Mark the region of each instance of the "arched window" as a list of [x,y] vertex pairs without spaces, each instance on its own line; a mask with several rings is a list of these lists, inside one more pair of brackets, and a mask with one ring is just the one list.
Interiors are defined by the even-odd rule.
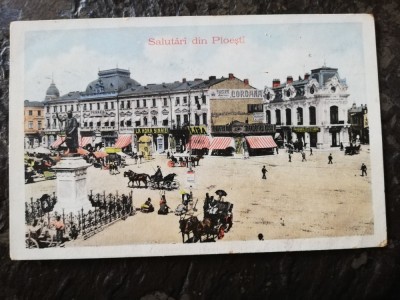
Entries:
[[286,110],[286,125],[292,125],[291,114],[291,110],[292,109],[288,108]]
[[268,110],[266,112],[266,124],[271,124],[271,112],[272,111]]
[[143,117],[143,125],[146,126],[147,126],[147,117]]
[[297,125],[303,125],[303,109],[300,107],[298,107],[296,111],[297,119]]
[[330,124],[337,124],[339,123],[338,112],[338,107],[336,106],[331,106],[330,109]]
[[312,107],[309,107],[309,119],[310,125],[316,125],[316,108],[314,106],[310,106]]
[[200,125],[200,119],[199,115],[195,114],[195,124],[196,126]]
[[281,125],[281,112],[278,108],[275,112],[276,116],[276,125]]
[[157,117],[154,116],[152,119],[152,125],[156,126],[157,124]]

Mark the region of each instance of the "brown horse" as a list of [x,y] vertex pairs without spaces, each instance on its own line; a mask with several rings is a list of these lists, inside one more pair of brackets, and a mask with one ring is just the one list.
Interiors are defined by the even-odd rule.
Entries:
[[180,231],[182,235],[182,242],[185,243],[185,235],[187,235],[187,243],[190,239],[190,234],[193,233],[192,242],[195,242],[200,238],[199,233],[198,227],[200,222],[196,216],[191,216],[191,217],[184,219],[186,218],[181,218],[179,221],[179,225]]
[[203,221],[199,222],[197,227],[196,229],[197,233],[196,233],[199,237],[201,243],[202,241],[201,237],[204,235],[206,235],[206,241],[209,241],[210,236],[212,236],[214,240],[214,235],[212,226],[212,222],[211,219],[207,218],[204,218]]
[[[129,177],[128,186],[130,187],[134,187],[135,180],[137,182],[139,187],[141,187],[140,182],[143,182],[145,186],[146,189],[148,180],[150,180],[150,176],[148,174],[142,173],[136,173],[130,170],[126,172],[124,172],[124,177]],[[132,186],[129,185],[132,181]]]

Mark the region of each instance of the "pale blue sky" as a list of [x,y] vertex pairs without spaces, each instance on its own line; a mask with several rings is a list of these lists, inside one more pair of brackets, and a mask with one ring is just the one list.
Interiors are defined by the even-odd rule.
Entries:
[[[143,84],[170,82],[183,79],[206,78],[211,75],[219,77],[226,76],[230,73],[241,79],[248,78],[251,85],[261,89],[266,85],[270,86],[273,78],[280,78],[283,83],[290,74],[296,79],[315,68],[321,67],[325,62],[327,67],[338,67],[340,76],[347,79],[351,101],[365,104],[365,68],[363,59],[362,26],[357,23],[333,24],[288,24],[225,26],[206,26],[138,27],[111,29],[59,30],[27,32],[25,43],[25,81],[24,91],[25,99],[34,100],[43,100],[53,74],[54,80],[62,95],[71,91],[84,91],[88,82],[97,79],[97,71],[116,67],[130,69],[132,78]],[[193,37],[200,37],[210,41],[214,35],[230,38],[244,37],[245,43],[237,45],[222,45],[218,44],[194,45],[190,43]],[[173,38],[187,38],[188,44],[179,46],[148,46],[148,38]]]

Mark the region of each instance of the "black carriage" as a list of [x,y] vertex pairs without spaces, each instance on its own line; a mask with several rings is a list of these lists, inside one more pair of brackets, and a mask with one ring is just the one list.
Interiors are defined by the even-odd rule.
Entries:
[[225,233],[229,232],[233,225],[233,204],[227,201],[217,200],[206,200],[203,208],[204,210],[204,218],[203,223],[205,223],[207,219],[209,223],[205,228],[204,234],[208,236],[217,237],[218,239],[222,239]]
[[356,146],[349,146],[345,147],[345,151],[344,154],[347,155],[352,155],[359,154],[360,149],[360,145]]
[[178,189],[180,185],[178,181],[175,179],[176,175],[175,173],[171,173],[162,178],[158,178],[154,175],[150,176],[149,185],[151,188],[156,189],[162,189],[169,190]]

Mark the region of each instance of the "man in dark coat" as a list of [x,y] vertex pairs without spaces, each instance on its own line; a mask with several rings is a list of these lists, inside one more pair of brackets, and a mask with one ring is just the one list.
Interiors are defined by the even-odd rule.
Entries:
[[262,171],[262,175],[263,173],[262,179],[267,179],[266,176],[266,174],[267,170],[265,166],[263,166]]
[[360,176],[364,176],[364,173],[366,177],[367,175],[367,168],[365,164],[363,162],[361,167],[362,175]]

